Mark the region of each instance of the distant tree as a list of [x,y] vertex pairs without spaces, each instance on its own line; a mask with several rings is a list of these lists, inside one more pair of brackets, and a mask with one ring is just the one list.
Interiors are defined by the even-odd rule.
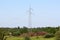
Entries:
[[20,26],[18,26],[18,29],[20,29]]
[[27,33],[28,32],[28,28],[24,26],[24,27],[20,29],[20,32],[23,33]]

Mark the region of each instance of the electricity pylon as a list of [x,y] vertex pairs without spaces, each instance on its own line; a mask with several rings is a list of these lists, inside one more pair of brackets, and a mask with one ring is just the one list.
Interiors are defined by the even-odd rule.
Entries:
[[30,5],[29,11],[29,15],[28,22],[29,20],[28,25],[29,29],[30,28],[29,32],[32,32],[32,9]]
[[29,26],[31,29],[32,25],[32,8],[30,6],[29,11]]

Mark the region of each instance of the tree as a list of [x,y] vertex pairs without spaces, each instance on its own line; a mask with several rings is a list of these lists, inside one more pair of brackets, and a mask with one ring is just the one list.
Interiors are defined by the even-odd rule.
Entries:
[[20,29],[20,33],[27,33],[28,32],[28,28],[24,26],[24,27]]

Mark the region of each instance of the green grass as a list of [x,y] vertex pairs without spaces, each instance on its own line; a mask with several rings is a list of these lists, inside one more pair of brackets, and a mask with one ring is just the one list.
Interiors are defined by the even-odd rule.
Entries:
[[31,40],[54,40],[56,38],[44,38],[40,36],[39,38],[35,37],[32,37]]
[[[56,38],[44,38],[40,36],[39,38],[35,37],[31,37],[31,40],[54,40]],[[24,40],[24,38],[22,37],[8,37],[7,40]]]
[[8,37],[7,40],[24,40],[24,38],[20,37]]

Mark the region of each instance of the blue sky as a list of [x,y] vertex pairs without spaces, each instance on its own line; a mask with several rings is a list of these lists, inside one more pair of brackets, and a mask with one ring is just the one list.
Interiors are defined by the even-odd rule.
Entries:
[[60,24],[60,0],[0,0],[0,26],[3,27],[14,27],[21,26],[19,27],[28,26],[28,13],[29,7],[31,4],[32,12],[32,27],[36,27],[47,26],[59,26]]

